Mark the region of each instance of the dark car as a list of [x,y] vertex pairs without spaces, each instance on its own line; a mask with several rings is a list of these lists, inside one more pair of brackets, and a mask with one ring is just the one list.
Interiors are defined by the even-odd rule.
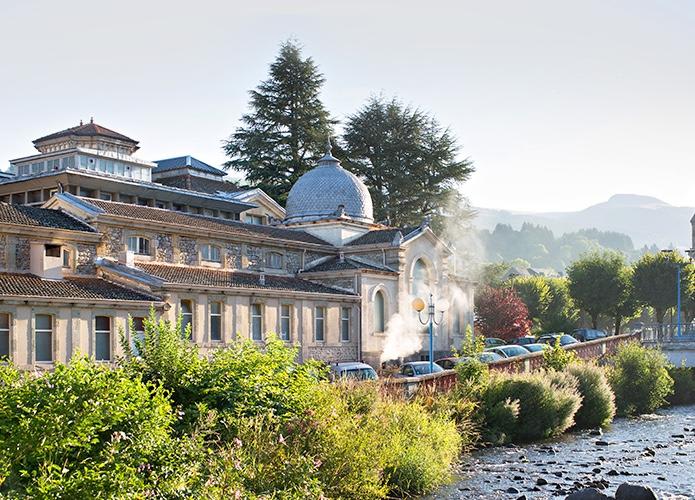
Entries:
[[[435,362],[444,369],[455,369],[456,365],[465,362],[471,361],[474,358],[465,356],[463,357],[449,357],[440,359]],[[475,355],[475,358],[482,363],[489,363],[503,359],[505,359],[500,355],[493,352],[483,352]]]
[[520,345],[524,346],[528,344],[533,344],[537,343],[537,340],[535,336],[522,336],[524,337],[519,337],[514,339],[509,343],[515,345]]
[[488,337],[484,339],[484,343],[485,347],[495,347],[503,345],[507,345],[505,341],[501,339],[492,337]]
[[560,338],[560,345],[564,346],[576,343],[579,341],[570,335],[564,334],[548,334],[538,337],[538,343],[541,343],[555,345],[557,339]]
[[523,346],[526,349],[531,352],[539,352],[550,348],[550,344],[540,343],[534,343],[532,344],[527,344]]
[[528,350],[521,346],[511,345],[504,345],[506,346],[501,346],[489,348],[484,351],[489,352],[495,353],[505,358],[509,358],[529,354]]
[[585,328],[581,328],[573,331],[572,336],[581,342],[583,342],[605,338],[608,336],[606,332],[602,330],[593,329]]
[[432,371],[430,371],[430,361],[416,361],[414,362],[410,362],[404,363],[401,367],[399,375],[403,377],[413,377],[420,376],[432,373],[442,372],[444,369],[436,363],[432,363]]

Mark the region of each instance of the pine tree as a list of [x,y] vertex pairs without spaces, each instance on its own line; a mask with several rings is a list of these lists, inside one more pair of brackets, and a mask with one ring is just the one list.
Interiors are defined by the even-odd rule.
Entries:
[[459,184],[467,179],[473,170],[472,162],[467,159],[458,159],[459,147],[455,138],[448,129],[443,129],[435,118],[424,112],[405,106],[396,99],[387,100],[382,97],[372,97],[362,109],[348,117],[343,137],[344,145],[348,159],[345,166],[364,179],[372,196],[377,220],[389,219],[393,225],[417,225],[427,216],[432,217],[435,225],[443,226],[442,220],[448,214],[460,217],[463,206],[458,190]]
[[271,64],[269,78],[261,83],[256,90],[250,91],[250,111],[241,118],[242,123],[225,143],[224,150],[229,159],[224,166],[244,173],[247,182],[251,185],[262,189],[277,201],[284,205],[289,190],[301,175],[312,168],[325,150],[325,145],[335,123],[321,102],[319,94],[325,80],[311,57],[303,58],[300,47],[292,41],[287,41],[281,46],[279,54],[275,61]]

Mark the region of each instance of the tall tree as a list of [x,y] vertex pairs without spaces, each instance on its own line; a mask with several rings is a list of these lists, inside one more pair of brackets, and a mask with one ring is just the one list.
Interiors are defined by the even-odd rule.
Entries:
[[302,174],[315,166],[316,162],[325,151],[327,140],[336,121],[332,120],[320,99],[320,91],[325,80],[311,57],[303,58],[300,47],[291,40],[281,45],[279,55],[271,65],[269,78],[261,83],[256,90],[250,90],[250,111],[241,118],[242,123],[224,144],[224,150],[229,159],[224,166],[244,173],[248,183],[265,191],[283,205],[291,187]]
[[485,287],[475,296],[475,326],[478,333],[485,337],[497,337],[507,341],[529,334],[531,322],[528,318],[528,309],[517,293],[511,287],[499,288]]
[[632,281],[636,298],[641,304],[653,307],[657,323],[662,324],[667,310],[677,305],[677,267],[681,266],[681,292],[684,303],[695,285],[695,268],[681,255],[674,251],[645,254],[635,263]]
[[573,262],[567,269],[570,295],[579,308],[587,312],[591,318],[593,328],[598,328],[598,318],[600,314],[610,314],[615,308],[629,297],[630,289],[630,281],[629,272],[623,255],[617,252],[605,252],[588,254]]
[[467,159],[459,159],[459,147],[456,139],[448,129],[444,129],[433,116],[405,105],[395,98],[388,100],[383,97],[373,97],[360,110],[348,117],[343,136],[344,147],[348,158],[345,166],[365,180],[372,196],[377,220],[390,220],[392,224],[402,226],[419,224],[425,216],[433,217],[435,225],[443,225],[448,214],[453,219],[461,216],[462,205],[458,190],[459,184],[467,179],[473,170],[472,162]]
[[510,279],[509,284],[518,294],[527,307],[529,316],[533,323],[535,328],[539,330],[543,328],[541,324],[552,298],[550,287],[544,278],[539,276],[520,276]]
[[569,293],[569,286],[567,278],[544,278],[550,290],[551,299],[541,320],[543,331],[564,332],[571,332],[577,325],[577,321],[579,313]]

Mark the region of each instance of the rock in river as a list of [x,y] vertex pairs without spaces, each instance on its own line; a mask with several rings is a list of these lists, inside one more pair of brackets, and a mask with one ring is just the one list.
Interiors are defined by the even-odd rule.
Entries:
[[575,492],[566,497],[566,500],[611,500],[611,497],[604,494],[598,490],[594,488],[587,488],[582,490]]
[[648,486],[634,485],[627,483],[623,483],[618,488],[615,496],[616,500],[657,500],[658,498],[653,490]]

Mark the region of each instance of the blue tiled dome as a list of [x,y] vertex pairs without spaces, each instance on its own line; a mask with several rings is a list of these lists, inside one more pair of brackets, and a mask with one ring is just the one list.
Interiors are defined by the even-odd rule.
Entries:
[[286,207],[286,216],[284,223],[289,224],[335,218],[341,216],[360,222],[373,223],[373,207],[371,197],[365,184],[356,176],[342,167],[337,159],[332,156],[330,150],[319,160],[318,166],[301,176],[291,189],[288,195]]

